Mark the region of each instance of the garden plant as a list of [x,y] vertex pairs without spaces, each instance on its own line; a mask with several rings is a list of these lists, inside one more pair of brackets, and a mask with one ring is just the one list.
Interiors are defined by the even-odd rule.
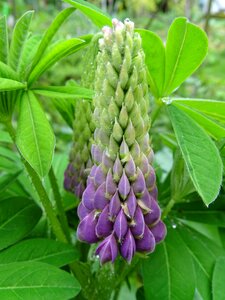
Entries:
[[[82,0],[64,0],[69,5],[60,12],[42,35],[31,32],[33,11],[27,11],[18,19],[10,35],[5,17],[0,17],[0,300],[11,300],[117,299],[180,300],[225,300],[225,183],[224,179],[225,149],[225,102],[221,100],[189,98],[183,98],[179,91],[182,83],[196,71],[205,59],[208,49],[208,40],[204,31],[184,17],[175,18],[170,27],[165,42],[154,32],[137,27],[131,19],[120,20],[110,16],[92,4]],[[57,77],[57,63],[76,53],[82,53],[82,75],[79,83],[72,78],[63,85],[46,85],[41,80],[43,76],[48,76],[49,69],[54,66],[54,77]],[[69,17],[73,22],[74,11],[79,11],[94,24],[96,32],[74,37],[58,38],[57,33]],[[71,132],[70,139],[64,137],[64,127]]]

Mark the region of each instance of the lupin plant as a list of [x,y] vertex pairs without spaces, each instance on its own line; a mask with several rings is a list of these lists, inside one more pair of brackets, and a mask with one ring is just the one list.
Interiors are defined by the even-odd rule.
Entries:
[[[42,36],[30,35],[29,28],[33,12],[27,12],[17,21],[9,44],[5,19],[0,17],[0,235],[0,300],[7,300],[38,300],[56,300],[83,299],[100,300],[133,298],[145,300],[175,299],[180,300],[221,300],[225,293],[224,279],[225,259],[224,232],[225,190],[223,169],[225,164],[225,149],[224,145],[225,131],[224,121],[225,101],[185,98],[179,98],[182,91],[179,87],[201,64],[207,54],[207,37],[203,31],[183,17],[176,18],[170,26],[165,44],[154,32],[137,28],[127,18],[123,23],[111,17],[87,1],[79,0],[64,0],[74,7],[62,10]],[[72,86],[39,86],[39,76],[61,59],[88,46],[81,75],[81,87],[76,84]],[[62,24],[73,12],[75,8],[88,17],[102,32],[58,41],[55,35]],[[56,115],[46,98],[54,99],[55,107],[70,127],[74,127],[74,136],[60,120],[60,126],[55,125]],[[68,160],[67,154],[72,141],[73,144],[64,183],[66,188],[74,194],[63,191],[63,176]],[[42,100],[48,113],[48,119],[42,107]],[[55,131],[57,138],[57,147],[55,147]],[[56,68],[53,79],[57,77]]]
[[155,182],[155,173],[152,166],[153,158],[153,151],[150,145],[149,130],[150,124],[148,90],[144,55],[141,45],[141,38],[139,34],[134,32],[134,23],[127,19],[123,23],[113,18],[113,29],[106,27],[102,28],[103,36],[99,41],[100,51],[97,58],[97,63],[94,105],[94,115],[96,126],[92,148],[92,159],[94,163],[91,169],[86,188],[83,194],[78,210],[79,217],[81,221],[78,227],[78,238],[89,243],[94,243],[101,241],[96,251],[100,258],[101,264],[110,261],[114,262],[119,252],[129,263],[136,251],[148,253],[154,251],[155,245],[165,237],[166,231],[165,225],[160,219],[161,212],[157,200],[157,190]]

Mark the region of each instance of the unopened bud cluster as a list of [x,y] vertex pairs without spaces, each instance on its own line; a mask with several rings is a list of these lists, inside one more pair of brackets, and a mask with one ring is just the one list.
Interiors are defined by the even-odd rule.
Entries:
[[96,252],[102,264],[108,261],[113,262],[120,253],[124,259],[130,262],[136,251],[147,253],[154,251],[155,245],[164,239],[166,232],[165,224],[160,220],[161,212],[157,200],[157,189],[155,183],[155,173],[152,166],[153,152],[150,146],[149,135],[149,126],[150,128],[148,90],[144,60],[144,54],[141,47],[141,38],[139,34],[134,32],[134,23],[126,19],[123,23],[113,19],[113,28],[103,27],[103,38],[98,41],[100,50],[97,59],[97,67],[95,79],[94,118],[96,126],[94,133],[94,141],[91,150],[93,165],[87,180],[87,186],[82,196],[82,200],[78,208],[80,223],[78,227],[78,239],[90,243],[100,242]]

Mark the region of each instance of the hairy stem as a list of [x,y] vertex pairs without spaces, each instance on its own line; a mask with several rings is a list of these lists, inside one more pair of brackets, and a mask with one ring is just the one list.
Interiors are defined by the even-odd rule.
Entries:
[[53,168],[51,167],[50,171],[49,172],[49,177],[53,192],[54,198],[55,200],[60,221],[65,234],[68,241],[69,242],[71,241],[69,228],[66,215],[64,209],[62,199],[57,181]]
[[162,220],[166,218],[169,212],[170,212],[174,205],[176,203],[174,199],[171,199],[167,204],[167,205],[163,211],[162,216]]

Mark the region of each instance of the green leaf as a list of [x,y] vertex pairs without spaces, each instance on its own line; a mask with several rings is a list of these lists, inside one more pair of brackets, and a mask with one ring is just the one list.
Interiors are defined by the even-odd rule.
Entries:
[[15,243],[23,238],[32,230],[39,220],[41,216],[42,212],[40,208],[30,199],[22,197],[13,197],[0,201],[0,250],[5,248]]
[[18,81],[19,80],[19,76],[18,75],[11,67],[0,61],[0,77],[5,78],[16,80]]
[[1,193],[7,189],[8,187],[9,186],[14,182],[21,173],[21,170],[20,170],[15,173],[11,174],[6,174],[2,176],[0,176],[0,193]]
[[185,112],[194,120],[200,125],[205,128],[205,129],[213,138],[217,139],[217,140],[225,137],[225,127],[222,126],[216,122],[212,119],[211,119],[200,112],[194,109],[189,106],[183,105],[178,103],[174,103],[174,105]]
[[67,100],[69,99],[61,98],[52,98],[52,101],[54,105],[65,121],[71,129],[73,129],[74,113],[74,103],[70,103],[72,102]]
[[214,100],[206,99],[174,99],[176,98],[172,99],[172,102],[176,104],[188,106],[192,108],[204,113],[220,121],[225,122],[225,101]]
[[142,267],[144,284],[145,296],[146,300],[178,300],[182,299],[189,300],[193,299],[195,288],[194,271],[192,259],[187,248],[181,238],[177,230],[169,228],[166,239],[164,242],[156,247],[156,251],[150,255],[148,259],[142,261]]
[[43,55],[46,49],[50,43],[52,39],[55,35],[67,17],[69,17],[74,10],[74,8],[66,8],[59,13],[53,21],[52,23],[46,31],[34,56],[32,65],[31,70],[32,71],[39,61]]
[[7,28],[6,17],[4,16],[2,17],[0,17],[0,61],[7,64],[8,56],[8,33]]
[[182,239],[185,243],[193,259],[195,264],[196,282],[197,288],[199,292],[204,300],[212,300],[211,291],[211,280],[213,272],[213,268],[217,257],[224,255],[225,253],[224,249],[221,248],[214,244],[213,241],[207,238],[193,230],[191,230],[185,227],[180,227],[182,228],[178,228],[179,233]]
[[26,84],[10,79],[2,78],[0,78],[0,91],[5,91],[20,90],[26,88]]
[[80,290],[80,286],[76,279],[68,273],[48,264],[37,262],[23,262],[21,263],[13,263],[8,265],[4,265],[0,266],[0,299],[3,300],[32,300],[48,299],[61,300],[67,300],[71,299],[77,295]]
[[14,28],[12,36],[12,40],[10,45],[9,58],[9,65],[15,70],[17,70],[21,62],[21,58],[25,43],[28,37],[30,23],[34,12],[32,11],[27,11],[17,22]]
[[[61,98],[63,99],[68,98],[73,99],[77,98],[92,99],[94,95],[94,92],[91,90],[77,86],[48,86],[44,87],[38,87],[32,90],[37,94],[38,94],[52,98]],[[71,103],[75,103],[74,101]]]
[[16,134],[16,143],[22,155],[28,162],[31,166],[41,177],[45,176],[48,172],[51,166],[55,144],[55,139],[54,134],[50,125],[41,106],[35,96],[30,90],[22,95],[19,118],[18,122],[18,126]]
[[158,98],[162,96],[163,91],[163,87],[165,72],[165,48],[161,39],[154,33],[150,31],[142,29],[138,29],[134,30],[136,31],[141,35],[142,41],[142,45],[145,55],[145,60],[148,71],[148,75],[150,86],[151,91],[156,98]]
[[213,274],[212,288],[213,294],[213,300],[221,300],[225,299],[225,284],[224,286],[225,278],[225,271],[224,273],[225,267],[225,257],[219,257],[216,262]]
[[85,1],[81,0],[63,0],[68,3],[69,3],[74,7],[78,9],[84,14],[97,26],[101,28],[102,27],[106,25],[111,26],[112,26],[112,24],[110,16],[94,5]]
[[180,86],[182,82],[196,70],[200,65],[204,59],[207,53],[208,47],[208,42],[207,37],[204,31],[197,26],[189,22],[186,18],[181,17],[175,19],[170,27],[168,34],[166,45],[166,54],[165,77],[163,96],[167,96],[173,92],[176,88]]
[[30,85],[38,79],[44,72],[61,59],[83,48],[88,44],[87,42],[80,39],[73,38],[65,41],[61,41],[56,43],[40,60],[36,65],[33,70],[30,74],[28,81],[29,85]]
[[179,146],[187,167],[190,176],[197,191],[206,205],[208,205],[215,200],[219,192],[222,179],[223,167],[221,158],[218,150],[210,138],[200,126],[182,111],[170,104],[168,107],[169,114]]
[[78,253],[73,246],[53,240],[40,238],[32,239],[25,240],[1,252],[0,253],[0,265],[5,264],[16,262],[23,262],[28,261],[30,262],[37,261],[50,264],[59,267],[61,267],[72,262],[78,258]]

